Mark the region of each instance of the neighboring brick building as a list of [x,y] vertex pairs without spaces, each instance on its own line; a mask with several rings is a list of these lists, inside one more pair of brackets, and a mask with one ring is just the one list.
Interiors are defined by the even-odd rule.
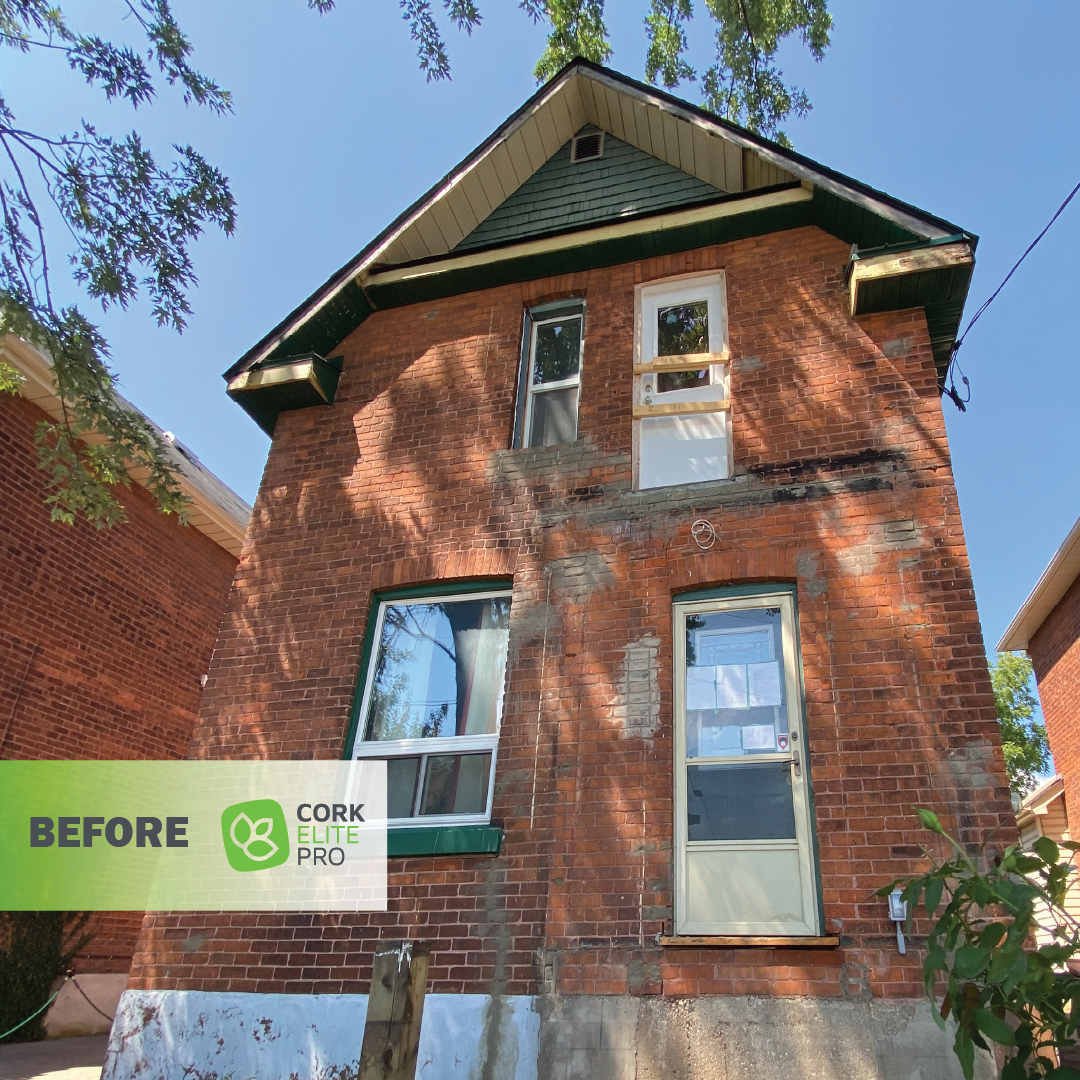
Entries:
[[[0,757],[7,759],[151,759],[186,758],[217,633],[251,510],[178,443],[173,443],[181,486],[190,499],[190,527],[157,512],[148,493],[138,485],[117,492],[128,518],[124,525],[100,531],[82,520],[71,526],[50,522],[45,474],[39,470],[34,434],[38,423],[61,415],[47,358],[27,343],[10,335],[0,341],[0,356],[25,377],[19,394],[0,396],[0,631]],[[143,913],[108,913],[94,918],[95,937],[77,962],[77,970],[96,975],[128,971]]]
[[433,941],[418,1077],[947,1077],[960,1070],[923,1006],[918,948],[901,957],[879,886],[921,865],[916,805],[935,807],[966,843],[1010,835],[1012,814],[941,407],[940,385],[973,267],[974,236],[657,91],[580,60],[570,66],[227,373],[230,392],[274,437],[250,535],[216,648],[195,741],[196,757],[386,757],[390,765],[390,910],[376,915],[149,914],[114,1040],[113,1077],[137,1059],[169,1075],[354,1076],[375,940],[402,937]]
[[998,651],[1025,650],[1031,658],[1048,736],[1056,770],[1063,780],[1063,799],[1066,807],[1080,807],[1080,523],[1078,519],[997,645]]

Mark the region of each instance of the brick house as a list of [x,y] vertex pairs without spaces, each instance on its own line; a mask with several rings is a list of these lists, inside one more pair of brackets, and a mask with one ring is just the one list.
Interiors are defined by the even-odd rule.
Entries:
[[[173,442],[173,458],[190,507],[188,528],[157,512],[148,493],[138,485],[117,491],[128,521],[113,529],[98,530],[82,520],[71,526],[51,522],[34,434],[37,423],[62,416],[49,361],[22,338],[0,337],[0,357],[24,377],[18,394],[0,394],[0,726],[0,757],[7,759],[153,759],[186,757],[199,710],[202,676],[206,674],[251,510],[180,443]],[[99,914],[91,926],[96,935],[75,963],[83,988],[108,1013],[120,997],[137,940],[143,914],[127,912]],[[70,1033],[103,1023],[68,985],[48,1018],[49,1032]]]
[[194,745],[197,757],[380,757],[388,760],[390,905],[385,915],[148,914],[105,1075],[123,1077],[137,1055],[165,1075],[354,1076],[375,941],[402,937],[433,942],[418,1077],[720,1077],[751,1068],[758,1076],[943,1077],[960,1073],[923,1004],[918,950],[901,957],[878,886],[917,867],[922,839],[911,806],[932,806],[971,844],[1013,821],[941,406],[941,381],[971,279],[974,235],[609,69],[575,60],[226,373],[230,394],[274,437],[248,542],[217,643]]
[[1060,777],[1059,786],[1048,788],[1060,803],[1061,827],[1068,830],[1068,807],[1080,806],[1080,521],[1077,520],[997,645],[998,651],[1026,651],[1031,658],[1054,762]]

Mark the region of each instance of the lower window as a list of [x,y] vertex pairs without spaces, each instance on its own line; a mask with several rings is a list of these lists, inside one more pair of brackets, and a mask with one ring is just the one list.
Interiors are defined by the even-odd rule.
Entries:
[[676,817],[676,935],[816,936],[820,931],[798,656],[794,595],[784,592],[676,603],[675,607]]
[[503,706],[511,597],[508,590],[380,601],[365,680],[354,758],[382,758],[387,760],[388,819],[393,826],[479,823],[489,821],[498,737]]

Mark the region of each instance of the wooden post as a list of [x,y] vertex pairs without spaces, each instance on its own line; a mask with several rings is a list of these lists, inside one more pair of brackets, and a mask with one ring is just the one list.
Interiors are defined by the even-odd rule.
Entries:
[[427,942],[403,941],[379,941],[376,947],[363,1039],[358,1068],[358,1080],[414,1080],[416,1067],[431,944]]

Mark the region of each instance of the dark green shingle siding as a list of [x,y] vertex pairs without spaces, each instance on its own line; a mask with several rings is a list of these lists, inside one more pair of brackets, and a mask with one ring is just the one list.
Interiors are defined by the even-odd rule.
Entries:
[[607,134],[602,158],[572,164],[570,141],[456,246],[458,251],[517,240],[535,235],[613,220],[628,215],[659,211],[708,200],[725,192]]

